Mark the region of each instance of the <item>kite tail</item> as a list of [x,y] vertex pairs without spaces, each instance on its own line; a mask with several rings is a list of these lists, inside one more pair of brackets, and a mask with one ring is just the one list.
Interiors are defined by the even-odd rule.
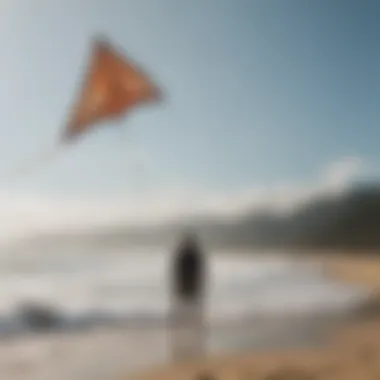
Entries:
[[47,150],[43,151],[37,155],[21,164],[13,169],[9,174],[8,172],[7,180],[9,181],[18,179],[28,174],[42,166],[48,164],[53,161],[54,158],[59,155],[64,145],[63,143],[59,143],[51,147]]

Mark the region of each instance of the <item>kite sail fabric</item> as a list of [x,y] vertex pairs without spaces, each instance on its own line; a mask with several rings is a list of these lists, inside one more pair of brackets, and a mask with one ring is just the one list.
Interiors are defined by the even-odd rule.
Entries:
[[95,40],[90,66],[79,98],[74,106],[74,112],[64,132],[63,137],[63,141],[70,141],[102,122],[109,120],[120,118],[135,107],[145,104],[155,102],[160,99],[161,94],[158,88],[147,74],[140,68],[120,53],[108,43],[103,40]]

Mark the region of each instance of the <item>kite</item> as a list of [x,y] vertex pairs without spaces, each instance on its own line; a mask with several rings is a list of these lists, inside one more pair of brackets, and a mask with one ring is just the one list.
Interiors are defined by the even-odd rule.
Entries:
[[58,147],[54,146],[52,150],[45,152],[35,160],[29,161],[24,165],[15,172],[19,175],[39,164],[50,160],[60,149],[106,121],[117,121],[137,107],[158,102],[162,99],[162,94],[158,87],[152,80],[148,74],[104,39],[98,37],[93,44],[91,57],[78,99],[74,102],[73,111],[58,142]]
[[152,81],[148,75],[130,61],[124,57],[114,48],[108,43],[103,40],[97,40],[94,47],[89,71],[82,88],[81,94],[75,105],[73,114],[66,128],[62,137],[63,141],[70,141],[91,129],[98,124],[107,120],[116,120],[121,118],[125,114],[138,106],[159,101],[161,97],[161,93],[158,88]]

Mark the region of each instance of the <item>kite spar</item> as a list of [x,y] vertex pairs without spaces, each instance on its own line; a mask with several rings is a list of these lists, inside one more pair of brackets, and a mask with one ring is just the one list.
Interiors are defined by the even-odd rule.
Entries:
[[84,134],[89,132],[103,122],[120,119],[135,108],[150,103],[155,103],[161,99],[161,92],[151,79],[150,76],[128,58],[124,56],[109,43],[102,39],[95,39],[89,66],[78,98],[74,104],[72,114],[58,142],[53,148],[39,156],[34,160],[30,160],[11,174],[18,176],[24,174],[40,164],[48,162],[66,146]]

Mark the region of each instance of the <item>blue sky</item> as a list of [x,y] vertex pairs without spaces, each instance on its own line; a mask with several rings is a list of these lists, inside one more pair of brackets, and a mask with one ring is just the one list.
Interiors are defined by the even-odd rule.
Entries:
[[[313,181],[321,169],[345,157],[358,158],[369,168],[367,175],[379,178],[380,100],[379,1],[323,0],[306,1],[300,0],[96,0],[3,0],[0,4],[0,82],[0,130],[1,172],[6,173],[21,161],[54,144],[64,126],[89,54],[90,40],[94,35],[103,34],[144,66],[164,89],[167,98],[163,104],[138,110],[119,123],[106,125],[78,143],[49,165],[14,183],[3,182],[1,188],[9,192],[73,198],[91,196],[109,199],[143,189],[153,192],[172,187],[197,187],[216,192],[242,191],[260,186]],[[143,167],[144,173],[138,176],[137,169]]]

